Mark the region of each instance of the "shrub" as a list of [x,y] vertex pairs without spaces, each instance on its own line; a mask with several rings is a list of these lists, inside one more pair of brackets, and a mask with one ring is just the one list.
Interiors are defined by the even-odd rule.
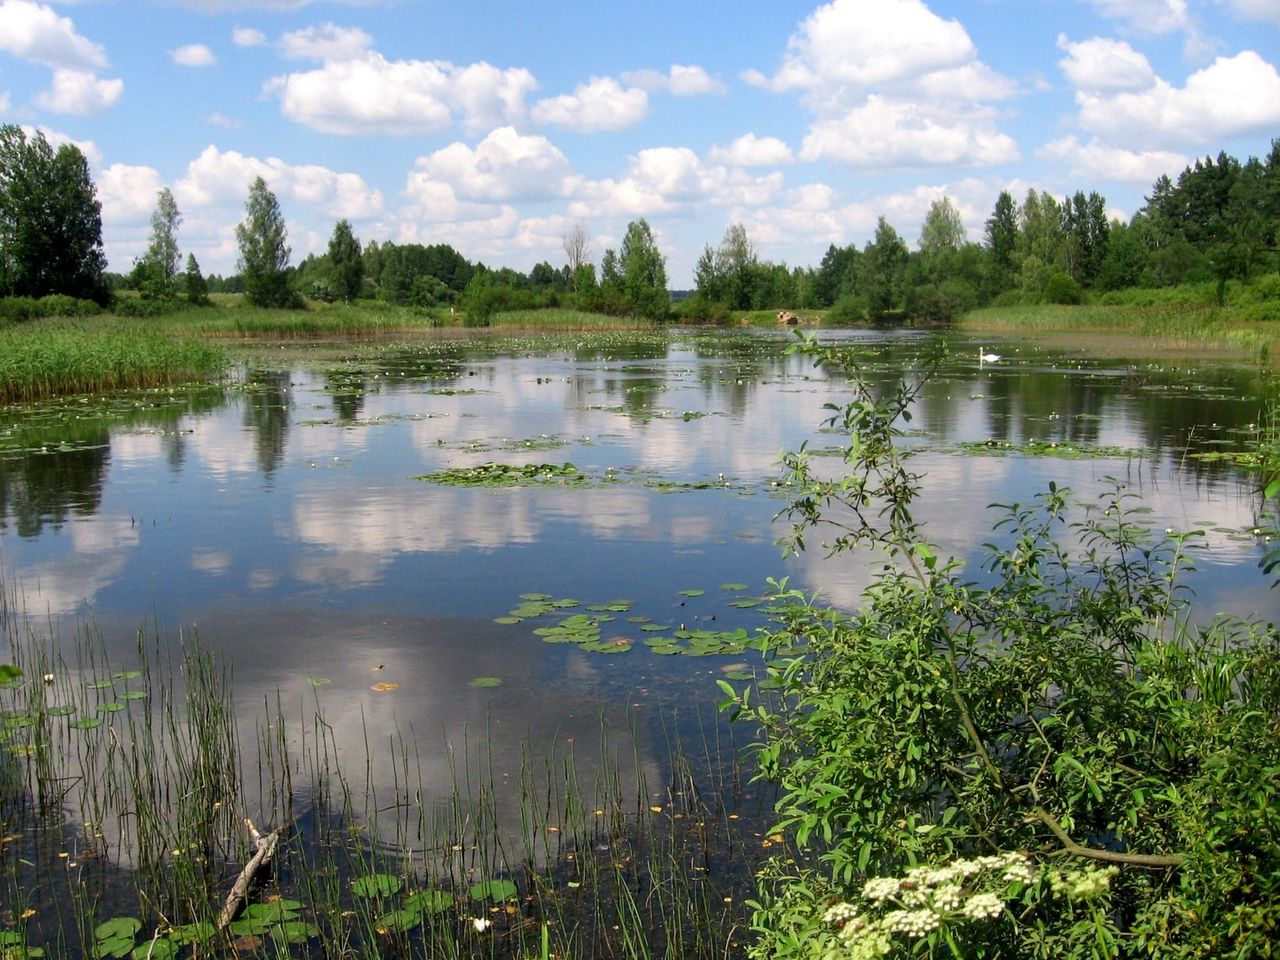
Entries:
[[0,299],[0,322],[6,325],[26,322],[42,315],[39,306],[38,301],[31,297],[19,296]]
[[1067,273],[1060,271],[1054,271],[1046,278],[1041,297],[1043,302],[1058,305],[1078,305],[1084,302],[1084,292],[1078,283]]
[[827,311],[823,318],[824,324],[830,326],[848,326],[867,323],[868,319],[868,303],[865,296],[851,294],[840,297]]
[[710,299],[698,292],[677,304],[675,312],[678,321],[689,324],[705,324],[726,325],[732,323],[733,315],[726,303]]
[[123,297],[118,299],[112,308],[112,312],[122,317],[147,319],[161,316],[172,309],[172,304],[156,299],[133,297]]
[[102,313],[102,308],[94,301],[81,299],[61,294],[53,294],[41,298],[38,302],[40,316],[79,318],[98,315]]
[[798,350],[848,375],[853,397],[827,424],[848,436],[845,477],[813,472],[805,451],[785,457],[797,495],[785,512],[794,524],[787,547],[798,552],[813,529],[830,531],[828,549],[870,551],[879,571],[856,612],[830,609],[778,584],[778,628],[760,640],[768,665],[758,687],[721,682],[725,709],[756,724],[758,775],[780,785],[773,833],[786,837],[788,853],[763,869],[752,927],[761,934],[752,956],[1051,957],[1076,956],[1269,956],[1280,928],[1280,633],[1275,624],[1218,621],[1198,627],[1179,579],[1195,537],[1155,533],[1143,525],[1141,504],[1118,482],[1082,511],[1054,484],[1032,503],[1003,506],[981,583],[931,547],[912,512],[920,481],[895,441],[929,375],[888,395],[864,382],[842,353],[807,339]]

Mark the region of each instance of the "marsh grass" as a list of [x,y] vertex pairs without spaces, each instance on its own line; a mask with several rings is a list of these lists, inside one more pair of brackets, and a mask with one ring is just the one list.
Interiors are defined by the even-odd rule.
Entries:
[[[748,842],[735,812],[737,745],[707,740],[690,756],[673,730],[665,730],[671,775],[664,783],[649,783],[632,735],[633,765],[622,764],[603,724],[589,764],[582,765],[572,742],[538,755],[527,749],[515,780],[496,777],[484,737],[451,750],[453,790],[436,796],[423,787],[422,745],[406,732],[365,729],[363,745],[339,744],[318,699],[287,709],[279,697],[265,701],[256,720],[235,713],[230,670],[192,636],[170,641],[141,630],[129,670],[108,662],[100,635],[82,628],[64,660],[57,640],[19,616],[9,591],[0,606],[10,657],[24,675],[0,690],[0,935],[49,956],[201,956],[229,945],[254,956],[434,957],[721,957],[739,955],[738,931],[759,842]],[[263,830],[284,829],[272,875],[225,934],[212,929],[223,898],[251,850],[241,819],[249,815]],[[373,755],[393,757],[391,782],[373,780]],[[502,822],[512,792],[518,793],[519,824]],[[240,729],[248,722],[254,734],[242,743]],[[732,772],[698,777],[694,770]]]
[[1095,304],[1076,306],[1044,305],[988,308],[971,311],[957,324],[960,331],[1000,335],[1092,335],[1133,338],[1167,349],[1188,350],[1223,349],[1245,355],[1272,356],[1280,345],[1280,322],[1263,319],[1248,305],[1219,306],[1204,303],[1163,302],[1159,303]]
[[214,345],[168,337],[137,322],[108,322],[89,320],[54,320],[0,330],[0,402],[21,402],[61,394],[86,393],[159,386],[218,377],[228,364],[223,351]]
[[489,320],[488,327],[504,330],[545,330],[554,332],[636,330],[652,329],[655,325],[652,321],[631,317],[621,317],[565,308],[549,308],[533,310],[518,310],[495,313]]

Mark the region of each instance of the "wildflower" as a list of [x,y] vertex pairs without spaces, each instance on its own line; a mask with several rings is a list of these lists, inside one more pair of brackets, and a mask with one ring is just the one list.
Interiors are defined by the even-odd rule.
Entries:
[[1003,903],[997,895],[990,893],[980,893],[971,897],[963,906],[960,911],[967,917],[973,919],[991,919],[1000,915],[1004,911]]
[[870,879],[863,887],[862,896],[866,899],[872,901],[881,901],[898,892],[899,886],[899,879],[891,877],[883,877]]
[[843,926],[857,916],[857,908],[846,902],[837,902],[829,907],[823,916],[823,921],[829,924]]
[[934,910],[941,912],[948,912],[956,910],[960,905],[962,899],[961,886],[953,884],[949,884],[935,889],[932,904]]
[[487,930],[492,925],[492,921],[486,918],[480,917],[473,917],[471,920],[472,926],[477,933],[481,933]]
[[941,921],[941,917],[932,910],[927,908],[912,910],[897,910],[887,913],[883,920],[884,927],[891,932],[903,933],[909,936],[918,937],[922,936],[937,928]]

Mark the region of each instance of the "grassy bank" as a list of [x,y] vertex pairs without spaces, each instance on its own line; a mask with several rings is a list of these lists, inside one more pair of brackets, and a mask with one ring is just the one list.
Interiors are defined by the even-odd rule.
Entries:
[[1042,305],[985,308],[968,312],[955,326],[961,332],[1004,337],[1027,337],[1052,339],[1061,337],[1128,338],[1158,350],[1183,352],[1218,351],[1264,358],[1280,356],[1280,320],[1274,320],[1250,305],[1216,305],[1200,303],[1132,303],[1128,304]]
[[108,317],[74,321],[50,320],[0,330],[0,402],[18,402],[54,395],[161,386],[216,377],[227,367],[225,353],[214,345],[168,336],[139,321],[118,321]]

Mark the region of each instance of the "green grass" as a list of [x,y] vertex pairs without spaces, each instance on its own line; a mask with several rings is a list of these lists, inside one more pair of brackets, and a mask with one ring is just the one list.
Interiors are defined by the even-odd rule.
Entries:
[[1212,304],[1167,302],[1146,304],[1092,304],[1077,306],[1041,305],[984,308],[967,313],[956,325],[963,332],[1013,336],[1081,334],[1136,338],[1168,348],[1182,350],[1221,349],[1264,357],[1274,354],[1280,346],[1280,318],[1271,319],[1265,304],[1231,304],[1221,307]]
[[585,331],[648,329],[654,326],[652,322],[632,317],[619,317],[565,308],[550,308],[546,309],[509,311],[495,314],[491,319],[489,326],[494,329],[512,330]]
[[148,326],[146,322],[96,318],[77,321],[48,320],[0,330],[0,402],[18,402],[61,394],[96,393],[112,390],[151,387],[218,377],[226,367],[227,361],[223,351],[214,345],[169,337]]

